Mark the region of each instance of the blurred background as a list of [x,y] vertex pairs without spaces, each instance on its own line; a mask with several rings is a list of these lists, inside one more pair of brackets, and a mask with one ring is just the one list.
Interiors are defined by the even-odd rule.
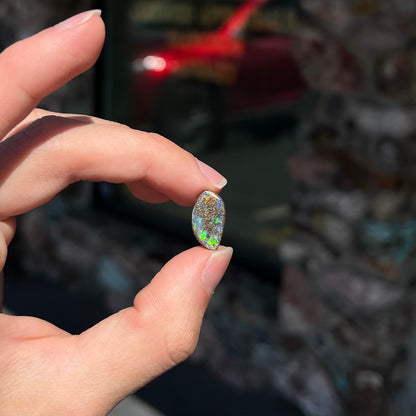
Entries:
[[[416,0],[150,0],[102,1],[2,0],[0,7],[0,49],[82,10],[101,8],[108,32],[103,54],[95,67],[45,99],[40,106],[55,111],[92,114],[165,135],[221,172],[230,181],[222,193],[228,211],[223,243],[234,247],[235,257],[208,309],[197,350],[189,360],[137,392],[136,398],[152,407],[154,413],[170,416],[240,415],[371,416],[412,416],[416,414],[415,243],[416,75]],[[76,334],[111,313],[130,305],[134,296],[173,255],[195,244],[190,224],[191,210],[168,203],[155,206],[134,200],[122,185],[80,183],[69,188],[48,204],[19,218],[19,226],[5,270],[5,305],[15,313],[40,316]],[[145,415],[138,410],[125,409],[119,414]]]

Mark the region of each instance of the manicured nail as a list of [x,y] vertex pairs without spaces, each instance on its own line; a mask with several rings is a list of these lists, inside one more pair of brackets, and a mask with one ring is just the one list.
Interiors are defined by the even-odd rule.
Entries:
[[231,259],[234,250],[230,247],[225,247],[221,246],[215,251],[214,251],[211,257],[208,261],[202,274],[202,280],[204,285],[209,293],[209,294],[213,294],[215,289],[218,285],[222,278],[228,266]]
[[56,25],[59,29],[68,29],[80,25],[88,20],[95,15],[101,16],[101,10],[99,9],[96,9],[92,10],[86,11],[71,17],[61,22]]
[[197,159],[197,161],[202,172],[208,179],[213,185],[220,189],[221,189],[227,184],[227,180],[219,173],[211,167],[206,164],[203,162]]

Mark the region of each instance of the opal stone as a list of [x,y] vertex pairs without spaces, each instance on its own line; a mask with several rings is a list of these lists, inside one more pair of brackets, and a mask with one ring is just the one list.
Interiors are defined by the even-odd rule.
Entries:
[[194,206],[192,216],[192,226],[195,237],[201,245],[209,249],[213,250],[217,249],[221,241],[225,219],[225,209],[223,201],[216,193],[209,191],[202,192]]

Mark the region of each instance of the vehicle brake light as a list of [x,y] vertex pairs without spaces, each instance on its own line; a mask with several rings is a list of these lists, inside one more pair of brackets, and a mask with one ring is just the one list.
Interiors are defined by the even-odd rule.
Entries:
[[161,57],[157,56],[149,55],[144,58],[142,64],[144,69],[150,71],[152,71],[161,72],[165,70],[167,65],[165,59]]

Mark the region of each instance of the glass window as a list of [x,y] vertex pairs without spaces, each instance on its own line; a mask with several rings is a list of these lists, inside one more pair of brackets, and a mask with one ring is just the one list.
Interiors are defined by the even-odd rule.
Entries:
[[[224,235],[224,244],[237,244],[242,252],[257,248],[265,264],[277,264],[276,246],[286,233],[287,207],[291,183],[286,167],[286,160],[292,151],[293,141],[291,132],[300,100],[306,90],[293,55],[292,34],[298,26],[298,6],[296,1],[266,1],[262,0],[230,1],[138,0],[111,6],[113,19],[108,60],[104,66],[104,101],[107,112],[105,116],[140,128],[157,132],[167,137],[216,168],[227,176],[229,184],[223,193],[227,210],[227,218]],[[111,202],[124,210],[134,211],[136,215],[154,215],[154,222],[169,224],[192,239],[189,210],[167,204],[155,207],[133,201],[123,187],[118,187]]]

